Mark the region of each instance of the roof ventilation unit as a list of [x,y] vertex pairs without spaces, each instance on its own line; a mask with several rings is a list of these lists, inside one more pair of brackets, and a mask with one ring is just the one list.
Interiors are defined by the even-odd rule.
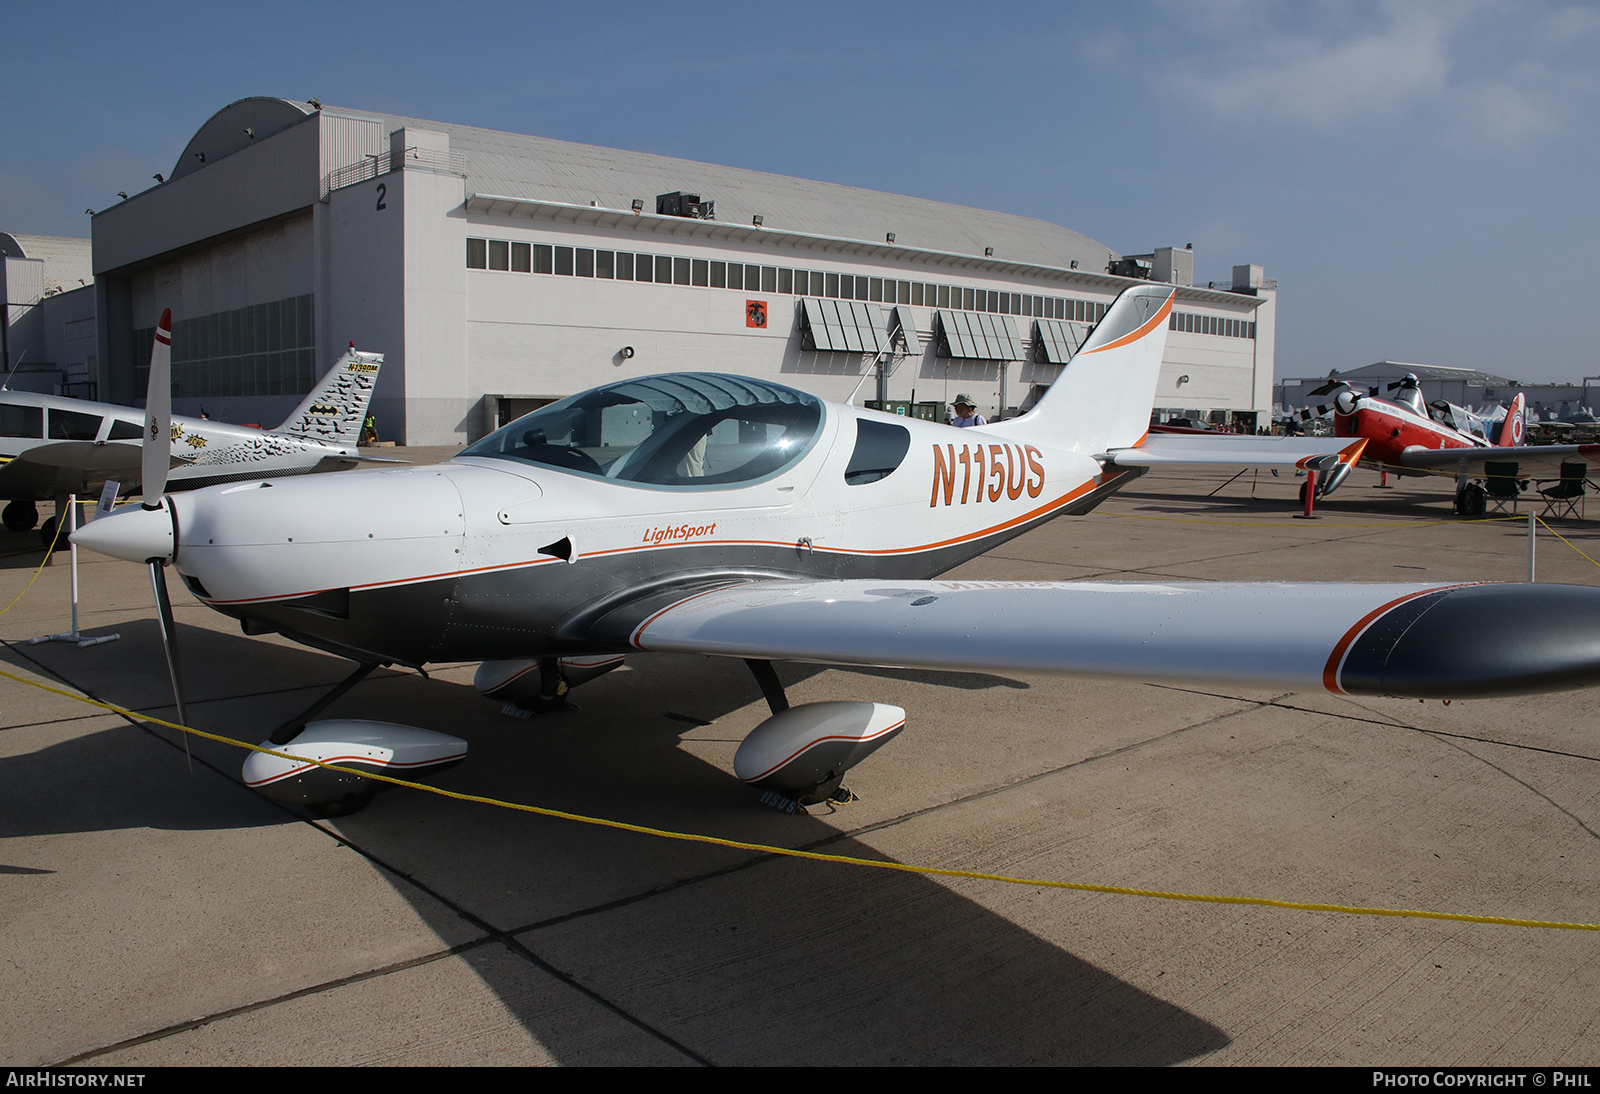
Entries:
[[681,191],[658,195],[656,201],[656,211],[658,215],[675,216],[696,219],[715,220],[715,201],[702,201],[700,195]]

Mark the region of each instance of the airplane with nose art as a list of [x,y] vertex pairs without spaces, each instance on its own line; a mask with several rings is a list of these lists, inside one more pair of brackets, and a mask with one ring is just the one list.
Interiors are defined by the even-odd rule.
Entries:
[[[376,665],[481,660],[476,685],[489,697],[527,709],[560,707],[566,690],[645,650],[742,657],[753,669],[774,712],[739,747],[734,772],[784,809],[846,795],[840,778],[905,726],[900,708],[859,701],[788,706],[772,660],[971,671],[1020,670],[1394,696],[1460,698],[1576,688],[1600,684],[1600,589],[1546,585],[1271,584],[939,581],[937,575],[1057,516],[1085,513],[1146,469],[1117,463],[1144,440],[1174,296],[1170,286],[1145,284],[1125,291],[1032,411],[1000,424],[962,429],[834,404],[766,380],[702,373],[634,377],[571,396],[515,421],[443,464],[221,486],[129,504],[76,533],[79,545],[150,566],[172,664],[176,663],[163,571],[170,564],[199,601],[239,620],[246,634],[276,633],[357,663],[349,681],[269,739],[283,753],[371,771],[425,772],[460,761],[466,742],[424,729],[374,722],[305,720]],[[303,762],[251,754],[244,778],[264,794],[332,811],[362,806],[373,786]],[[161,482],[156,458],[145,481]]]

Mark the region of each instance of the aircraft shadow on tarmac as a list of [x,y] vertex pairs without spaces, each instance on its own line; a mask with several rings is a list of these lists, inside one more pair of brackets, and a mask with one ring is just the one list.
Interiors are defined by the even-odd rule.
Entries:
[[[1220,1049],[1229,1038],[1213,1025],[1118,978],[942,884],[919,876],[787,859],[655,838],[398,790],[381,794],[367,811],[332,822],[342,839],[373,861],[439,937],[461,937],[461,912],[496,931],[460,956],[558,1062],[637,1062],[639,1040],[612,1048],[550,1015],[591,1003],[537,962],[562,970],[624,1014],[716,1063],[1170,1064]],[[433,780],[449,789],[627,822],[867,858],[885,857],[820,816],[789,816],[762,807],[728,769],[735,744],[766,712],[755,683],[737,660],[657,655],[575,691],[578,711],[526,721],[503,717],[470,686],[468,668],[445,669],[434,679],[388,671],[362,684],[322,716],[391,719],[456,733],[471,742],[467,763]],[[289,814],[238,785],[239,751],[196,739],[197,775],[186,776],[181,753],[124,724],[0,762],[0,786],[31,788],[4,834],[35,834],[105,827],[223,828],[291,823]],[[196,726],[257,741],[347,670],[335,657],[179,624]],[[85,657],[64,646],[5,652],[11,665],[43,664],[107,699],[149,710],[168,702],[156,625],[142,621],[124,627],[115,657]],[[954,684],[965,689],[1026,687],[1001,677],[958,673]],[[821,667],[784,665],[781,674],[792,695]],[[917,685],[936,675],[883,670],[869,674]],[[895,764],[893,745],[870,764]]]

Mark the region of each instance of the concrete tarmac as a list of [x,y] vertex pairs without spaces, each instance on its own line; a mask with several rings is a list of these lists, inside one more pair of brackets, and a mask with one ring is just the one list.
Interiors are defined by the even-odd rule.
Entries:
[[[325,822],[263,800],[238,784],[242,752],[196,739],[191,772],[173,735],[10,680],[0,686],[0,1063],[132,1067],[172,1064],[1118,1064],[1593,1065],[1600,1061],[1600,934],[1159,900],[864,869],[665,840],[394,789],[356,816]],[[758,687],[738,660],[652,655],[575,691],[579,711],[521,722],[473,691],[471,664],[429,666],[429,676],[382,669],[326,715],[388,719],[456,733],[472,743],[468,761],[434,780],[454,790],[652,826],[903,863],[1162,890],[1585,922],[1600,921],[1600,745],[1591,692],[1449,704],[1133,684],[1053,677],[779,666],[792,702],[860,698],[904,705],[908,729],[846,779],[861,801],[797,818],[763,807],[730,773],[737,742],[767,715]],[[1381,489],[1360,471],[1309,521],[1294,519],[1296,479],[1251,473],[1207,497],[1226,475],[1152,473],[1087,516],[1059,519],[955,571],[968,578],[1448,581],[1527,578],[1527,522],[1462,522],[1450,515],[1448,479]],[[144,569],[82,553],[82,630],[122,638],[94,648],[24,642],[67,627],[68,567],[63,555],[0,620],[6,670],[170,719],[175,715]],[[173,586],[193,724],[255,742],[347,672],[347,662],[273,638],[250,638]],[[1600,585],[1597,565],[1541,530],[1539,580]],[[41,558],[32,536],[0,532],[0,600],[21,591]],[[1586,554],[1600,558],[1594,524],[1557,525]]]

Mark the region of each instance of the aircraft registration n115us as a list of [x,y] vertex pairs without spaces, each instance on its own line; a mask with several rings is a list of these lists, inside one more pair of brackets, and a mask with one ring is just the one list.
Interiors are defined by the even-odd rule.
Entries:
[[1303,411],[1305,417],[1333,412],[1335,435],[1344,438],[1366,440],[1362,462],[1390,473],[1402,475],[1455,474],[1457,478],[1456,510],[1463,515],[1480,514],[1484,508],[1484,489],[1470,480],[1489,477],[1486,465],[1492,461],[1507,466],[1495,476],[1513,480],[1569,478],[1572,465],[1580,465],[1579,478],[1587,477],[1587,465],[1600,460],[1600,445],[1525,445],[1526,395],[1519,393],[1499,423],[1487,421],[1447,401],[1425,402],[1417,376],[1410,374],[1389,386],[1395,398],[1380,398],[1375,387],[1365,392],[1337,379],[1309,393],[1313,396],[1334,395],[1334,402]]
[[[936,575],[1056,516],[1085,513],[1143,471],[1112,461],[1144,438],[1174,291],[1144,284],[1125,291],[1033,411],[1002,424],[962,429],[833,404],[769,381],[703,373],[635,377],[575,395],[513,422],[442,465],[217,487],[122,508],[76,533],[80,545],[151,566],[160,599],[162,565],[172,563],[193,596],[257,634],[274,632],[359,663],[346,687],[375,665],[480,660],[479,690],[524,706],[559,704],[565,687],[606,670],[636,650],[738,656],[752,665],[774,713],[740,745],[734,773],[789,805],[836,795],[844,772],[900,730],[905,712],[876,703],[820,703],[789,709],[771,660],[961,670],[1029,670],[1373,695],[1451,697],[1507,695],[1600,684],[1600,589],[1541,585],[1270,584],[934,581]],[[305,722],[320,705],[269,738],[295,756],[417,772],[459,761],[466,743],[428,731],[361,721]],[[300,762],[251,754],[245,780],[271,796],[331,807],[360,803],[371,788]]]
[[[356,447],[384,356],[356,351],[353,345],[275,431],[203,419],[169,416],[165,434],[170,440],[170,489],[185,489],[238,480],[351,469],[364,459]],[[108,479],[118,481],[124,494],[139,491],[145,414],[137,408],[0,389],[0,498],[10,500],[0,519],[12,531],[27,531],[38,521],[36,501],[97,494]],[[155,331],[158,347],[170,353],[171,311],[165,311]],[[47,544],[54,539],[52,522],[41,533]]]

